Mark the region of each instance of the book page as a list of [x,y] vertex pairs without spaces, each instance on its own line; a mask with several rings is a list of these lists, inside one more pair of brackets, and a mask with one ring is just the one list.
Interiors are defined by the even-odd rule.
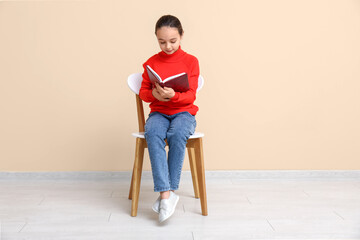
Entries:
[[146,65],[146,68],[151,82],[154,83],[156,82],[161,83],[162,81],[161,77],[148,65]]
[[187,73],[184,72],[176,75],[171,76],[167,78],[162,81],[163,83],[167,83],[166,82],[178,77],[183,75]]

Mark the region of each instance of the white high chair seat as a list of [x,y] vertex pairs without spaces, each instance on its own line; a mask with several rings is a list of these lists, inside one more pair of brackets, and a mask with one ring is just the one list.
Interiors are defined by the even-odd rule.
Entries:
[[[194,134],[189,137],[189,139],[193,139],[196,138],[204,137],[204,133],[199,132],[195,132]],[[140,138],[145,138],[144,133],[145,132],[135,132],[137,133],[132,133],[132,136]]]

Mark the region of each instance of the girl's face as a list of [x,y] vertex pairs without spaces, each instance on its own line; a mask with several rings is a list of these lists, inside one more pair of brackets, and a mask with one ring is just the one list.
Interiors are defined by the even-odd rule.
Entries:
[[162,51],[169,55],[177,51],[180,45],[180,41],[182,38],[179,33],[177,28],[169,27],[165,27],[165,26],[160,28],[156,31],[156,35],[158,40],[159,45]]

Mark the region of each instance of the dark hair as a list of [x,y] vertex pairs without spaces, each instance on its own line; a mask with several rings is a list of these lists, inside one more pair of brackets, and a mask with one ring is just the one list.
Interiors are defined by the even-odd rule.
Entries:
[[160,17],[157,22],[155,28],[155,35],[157,32],[157,30],[164,26],[169,27],[177,28],[177,29],[181,37],[183,33],[184,32],[181,24],[179,19],[177,17],[170,15],[165,15],[161,17]]

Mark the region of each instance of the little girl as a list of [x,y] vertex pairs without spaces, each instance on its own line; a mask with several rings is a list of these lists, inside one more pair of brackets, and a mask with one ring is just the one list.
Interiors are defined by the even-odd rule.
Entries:
[[[153,205],[152,209],[159,214],[159,221],[162,222],[169,218],[174,212],[179,198],[174,191],[178,189],[185,152],[188,138],[194,133],[196,125],[195,116],[198,110],[197,106],[193,104],[196,98],[196,91],[198,86],[199,68],[198,59],[182,50],[180,44],[183,34],[183,30],[179,19],[171,15],[164,15],[157,22],[155,28],[155,32],[161,51],[151,57],[143,64],[144,70],[142,83],[139,94],[140,98],[146,102],[150,102],[151,111],[145,125],[145,137],[147,142],[151,165],[155,192],[160,192],[160,196]],[[189,83],[189,90],[185,92],[175,92],[172,88],[162,87],[157,84],[154,85],[150,82],[146,67],[148,65],[159,74],[162,79],[184,72],[188,73]],[[166,144],[165,138],[169,146],[168,160],[165,149]]]

